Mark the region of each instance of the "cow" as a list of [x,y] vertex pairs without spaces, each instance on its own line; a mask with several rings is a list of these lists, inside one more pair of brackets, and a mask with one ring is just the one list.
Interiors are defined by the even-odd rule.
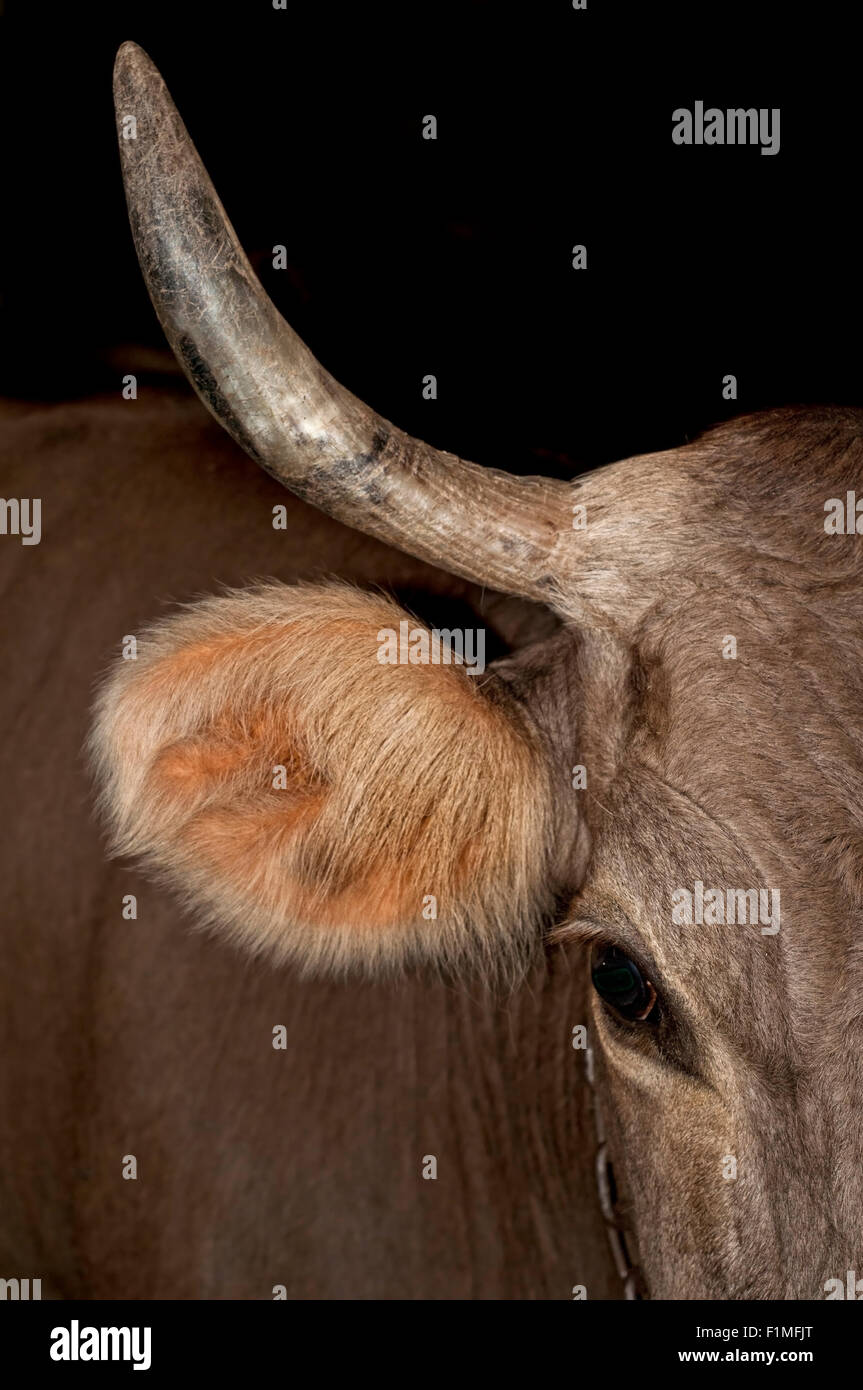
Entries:
[[[6,942],[14,1050],[2,1091],[3,1255],[66,1297],[491,1297],[812,1298],[860,1266],[863,1145],[854,920],[860,897],[859,550],[824,514],[854,491],[863,458],[863,414],[839,407],[790,408],[732,421],[675,450],[623,460],[566,483],[484,469],[409,438],[336,384],[276,312],[254,275],[155,67],[130,43],[117,55],[115,91],[127,201],[140,264],[167,338],[205,406],[263,472],[254,474],[189,401],[171,396],[130,414],[119,402],[99,408],[101,438],[74,407],[49,423],[13,413],[5,433],[65,525],[39,569],[18,557],[5,584],[25,686],[7,750],[11,865],[21,865]],[[507,648],[482,671],[444,658],[415,606],[364,584],[384,562],[393,588],[446,592],[495,626]],[[115,655],[100,683],[87,740],[102,821],[117,859],[103,868],[82,768],[69,768],[62,751],[88,728],[86,684],[113,639]],[[295,578],[318,570],[346,526],[369,537],[324,583],[247,578],[285,567],[270,513],[281,498]],[[48,583],[75,631],[73,646],[26,628]],[[32,871],[34,836],[62,858],[70,901],[57,902]],[[82,577],[85,539],[103,548],[104,572]],[[407,659],[381,660],[385,642],[408,626]],[[129,514],[148,518],[143,533],[116,530]],[[154,618],[154,594],[185,597]],[[39,1156],[23,1172],[15,1151]]]

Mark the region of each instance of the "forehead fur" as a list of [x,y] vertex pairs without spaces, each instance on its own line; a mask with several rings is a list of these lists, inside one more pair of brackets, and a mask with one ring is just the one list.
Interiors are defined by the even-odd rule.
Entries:
[[[804,1067],[829,1054],[856,1019],[861,964],[856,925],[863,902],[863,733],[859,719],[863,689],[860,666],[848,657],[863,635],[852,589],[804,584],[793,595],[785,585],[749,594],[744,583],[729,583],[724,589],[655,611],[643,630],[633,666],[633,694],[615,776],[591,814],[594,854],[580,910],[624,933],[647,954],[682,1013],[699,1027],[706,1051],[712,1038],[733,1041],[742,1058],[787,1066],[795,1056]],[[718,890],[776,890],[781,914],[779,933],[763,935],[759,924],[674,924],[671,895],[680,888],[693,892],[696,881]],[[723,657],[723,641],[734,636],[737,657]]]
[[[690,447],[703,475],[700,510],[693,490],[692,526],[704,536],[703,566],[682,566],[678,592],[663,591],[641,619],[630,653],[630,703],[617,706],[617,739],[606,732],[602,747],[616,749],[616,763],[601,796],[587,799],[594,853],[580,910],[631,936],[659,970],[681,1009],[701,1028],[703,1043],[737,1034],[735,1045],[751,1060],[786,1066],[797,1052],[803,1066],[829,1054],[857,1016],[855,979],[861,972],[855,926],[863,900],[863,675],[858,658],[863,631],[860,578],[863,537],[826,534],[824,502],[863,480],[863,435],[859,411],[785,411],[721,427]],[[763,935],[759,925],[674,925],[671,896],[677,888],[692,891],[696,882],[723,890],[777,889],[782,917],[777,935]],[[851,987],[837,990],[837,971]]]
[[[617,708],[618,735],[606,733],[603,747],[617,750],[613,771],[586,803],[593,848],[585,882],[559,938],[614,940],[645,966],[663,1000],[663,1023],[651,1033],[617,1029],[596,999],[593,1018],[611,1147],[652,1295],[660,1297],[822,1297],[827,1277],[858,1266],[863,1148],[857,1101],[863,1088],[860,1047],[863,958],[859,932],[863,877],[863,743],[861,735],[861,536],[825,531],[825,503],[863,491],[863,414],[827,409],[780,412],[723,426],[678,453],[653,459],[656,501],[674,557],[654,556],[656,587],[636,609],[630,646],[630,702]],[[673,894],[682,889],[695,896],[697,883],[726,895],[764,889],[779,897],[779,931],[765,935],[760,921],[675,920]]]
[[824,502],[857,488],[863,473],[863,412],[829,407],[769,412],[723,424],[687,446],[626,460],[574,481],[573,498],[586,500],[585,531],[561,532],[557,550],[561,568],[557,607],[579,626],[606,627],[635,638],[656,607],[743,582],[753,592],[783,584],[794,590],[802,583],[859,582],[862,553],[854,538],[826,535]]

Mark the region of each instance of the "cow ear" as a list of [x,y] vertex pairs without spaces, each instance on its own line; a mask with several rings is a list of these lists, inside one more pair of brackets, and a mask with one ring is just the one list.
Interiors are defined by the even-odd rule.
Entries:
[[414,634],[424,628],[388,598],[339,585],[303,586],[268,584],[192,604],[139,637],[136,660],[122,660],[105,681],[98,700],[91,746],[116,853],[136,855],[181,892],[198,917],[247,947],[318,970],[379,969],[421,959],[456,965],[469,955],[484,967],[510,966],[523,957],[551,905],[552,793],[544,746],[522,704],[493,673],[469,675],[466,666],[395,661],[401,622]]

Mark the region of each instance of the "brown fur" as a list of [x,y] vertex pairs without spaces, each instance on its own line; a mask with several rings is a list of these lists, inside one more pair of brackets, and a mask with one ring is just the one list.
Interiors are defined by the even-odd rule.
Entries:
[[[474,970],[457,982],[414,971],[392,978],[309,979],[189,927],[176,899],[124,860],[111,860],[92,812],[92,786],[81,750],[90,726],[94,683],[123,640],[217,584],[241,587],[258,575],[318,579],[336,571],[352,585],[388,584],[435,625],[482,622],[509,647],[543,640],[529,655],[508,657],[506,677],[554,755],[560,863],[573,873],[587,848],[570,815],[569,769],[575,760],[573,701],[582,674],[565,656],[582,645],[554,638],[556,624],[536,606],[488,594],[360,537],[295,500],[245,458],[189,396],[143,390],[135,404],[113,399],[52,407],[1,408],[8,494],[43,498],[43,544],[30,549],[7,537],[0,545],[0,603],[13,679],[7,683],[0,771],[2,917],[0,971],[5,1043],[0,1077],[0,1262],[3,1274],[43,1277],[43,1293],[66,1297],[270,1299],[276,1282],[294,1299],[569,1299],[573,1284],[585,1284],[591,1299],[621,1296],[594,1193],[589,1097],[570,1030],[586,1018],[585,973],[542,953],[514,993],[488,991]],[[122,1155],[138,1156],[138,1182],[121,1180]],[[437,1182],[421,1180],[422,1156],[439,1159]],[[288,530],[272,530],[273,505],[288,506]],[[122,917],[123,898],[137,895],[137,921]],[[276,1024],[288,1032],[285,1052],[271,1047]]]
[[[166,333],[202,396],[239,441],[288,486],[370,533],[470,576],[552,604],[567,621],[607,639],[559,637],[559,660],[584,675],[573,709],[589,780],[572,852],[585,878],[563,868],[568,831],[541,849],[558,880],[578,888],[558,941],[614,945],[636,958],[660,1007],[629,1021],[594,1001],[601,1093],[649,1289],[660,1297],[813,1297],[863,1264],[863,1069],[859,1064],[859,947],[855,929],[863,894],[860,705],[860,538],[824,534],[824,502],[858,488],[863,465],[861,414],[830,409],[776,413],[735,423],[683,449],[621,462],[571,485],[492,474],[408,439],[331,381],[269,303],[253,275],[157,72],[143,52],[127,43],[118,55],[114,81],[118,111],[141,104],[144,140],[120,143],[130,212],[142,268]],[[765,891],[784,900],[781,929],[767,938],[756,924],[679,923],[671,912],[675,891],[699,881],[730,892]],[[236,740],[168,764],[174,783],[232,786]],[[293,710],[290,734],[311,807],[288,832],[290,842],[326,821],[320,747],[308,759]],[[392,799],[389,768],[369,788],[396,815],[412,815],[411,803]],[[556,722],[534,714],[551,788],[558,751],[547,735]],[[150,774],[132,741],[102,759]],[[170,863],[183,837],[172,815],[157,853]],[[377,933],[362,936],[370,959],[388,918],[374,902]],[[435,791],[457,815],[463,803],[445,778]],[[612,695],[601,726],[593,701],[603,686]],[[587,530],[568,526],[568,512],[583,507]],[[331,826],[328,844],[337,855],[346,828]],[[164,791],[140,804],[145,820],[164,799]],[[615,690],[606,677],[614,669],[628,673]],[[155,707],[146,700],[137,710],[146,725]]]
[[[839,410],[783,412],[733,423],[680,450],[608,469],[601,524],[623,539],[588,585],[594,597],[619,585],[610,632],[574,590],[558,602],[585,630],[550,633],[521,611],[511,630],[544,639],[497,664],[492,688],[453,691],[443,670],[392,670],[396,708],[408,682],[419,738],[441,749],[439,698],[455,698],[470,746],[524,756],[523,794],[538,787],[545,893],[561,901],[559,946],[507,1000],[474,994],[484,974],[482,905],[456,920],[469,979],[465,995],[427,979],[297,983],[293,973],[242,958],[220,940],[179,933],[170,901],[124,867],[105,867],[84,817],[87,793],[69,754],[85,731],[88,675],[127,632],[141,631],[160,587],[188,597],[208,574],[238,584],[263,535],[279,568],[267,513],[275,488],[248,470],[241,532],[228,506],[242,462],[206,436],[212,493],[199,500],[188,413],[166,411],[163,459],[155,438],[133,445],[118,406],[101,415],[100,434],[110,455],[141,449],[142,515],[176,516],[175,534],[124,532],[111,555],[110,518],[129,513],[127,483],[100,494],[91,434],[71,484],[67,444],[18,428],[17,456],[37,458],[48,523],[39,558],[5,549],[4,603],[15,626],[22,688],[4,756],[13,911],[4,936],[11,1025],[21,1040],[0,1089],[0,1179],[6,1252],[49,1267],[58,1290],[123,1296],[257,1294],[284,1271],[293,1296],[558,1296],[583,1281],[592,1297],[616,1293],[594,1200],[587,1098],[572,1069],[571,1026],[586,1020],[585,951],[594,940],[617,942],[642,962],[664,1005],[659,1029],[620,1027],[595,997],[589,1008],[601,1096],[636,1247],[652,1297],[823,1297],[824,1281],[863,1268],[863,1080],[857,1048],[863,750],[859,538],[825,536],[823,501],[858,486],[863,462],[861,415]],[[294,776],[294,801],[279,843],[307,842],[360,779],[366,817],[416,783],[414,763],[385,762],[374,776],[355,750],[384,736],[358,664],[359,715],[336,762],[352,771],[343,785],[326,761],[340,711],[354,708],[313,642],[336,623],[351,650],[381,601],[346,589],[276,588],[228,595],[174,614],[153,631],[157,650],[107,688],[99,740],[118,828],[182,876],[196,872],[184,835],[202,812],[243,808],[260,765],[279,752]],[[404,920],[386,949],[388,869],[366,934],[323,845],[346,846],[355,873],[372,843],[403,847],[383,820],[343,821],[311,858],[331,897],[302,944],[348,920],[357,959],[395,961]],[[669,894],[696,879],[731,886],[781,889],[782,930],[768,938],[752,927],[673,927]],[[220,863],[207,821],[196,845],[248,889],[258,837]],[[283,616],[305,605],[313,677],[294,665]],[[498,781],[481,774],[467,799],[473,815],[502,826]],[[120,1190],[115,1166],[127,1150],[145,1155],[150,1188],[140,1197]],[[84,533],[108,540],[112,585],[82,564],[75,542]],[[294,574],[312,569],[329,523],[308,543],[304,509],[292,537]],[[436,837],[447,882],[457,883],[465,836]],[[416,1156],[444,1154],[448,1185],[418,1185]],[[275,1021],[289,1026],[290,1083],[266,1037]],[[454,797],[454,765],[443,756],[430,775],[443,806]],[[341,570],[352,581],[377,578],[370,562],[348,549]],[[539,945],[540,925],[512,913],[511,938]],[[388,555],[391,573],[434,584],[434,573]],[[74,590],[74,658],[56,599]],[[118,904],[134,883],[142,920],[123,923]],[[520,860],[540,909],[534,840]],[[52,615],[46,680],[46,637],[27,626],[33,610]],[[46,883],[34,846],[50,844],[58,875]],[[633,494],[651,509],[640,536],[630,533]],[[587,765],[588,790],[571,792],[569,769]],[[194,516],[197,541],[191,558],[178,543]],[[721,659],[725,634],[738,637],[737,661]],[[97,498],[95,515],[82,518],[79,497]],[[726,1155],[738,1161],[737,1179],[722,1175]],[[267,931],[253,913],[252,947]]]

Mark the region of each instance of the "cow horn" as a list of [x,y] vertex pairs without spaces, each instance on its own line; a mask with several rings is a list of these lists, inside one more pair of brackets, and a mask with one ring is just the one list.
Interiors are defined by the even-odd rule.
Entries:
[[253,272],[160,75],[146,53],[134,43],[124,43],[116,57],[114,91],[124,183],[136,250],[152,300],[171,346],[205,405],[253,459],[291,490],[343,522],[468,579],[516,594],[549,602],[555,587],[554,549],[563,543],[571,518],[567,485],[552,479],[516,476],[472,464],[413,439],[369,409],[323,369],[276,309]]

